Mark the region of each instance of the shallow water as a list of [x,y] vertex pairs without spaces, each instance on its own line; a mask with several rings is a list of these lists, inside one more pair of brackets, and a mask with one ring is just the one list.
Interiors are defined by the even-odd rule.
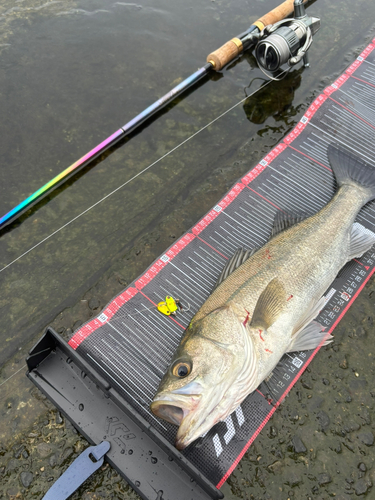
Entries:
[[[26,498],[38,498],[38,492],[47,491],[50,477],[56,478],[85,441],[56,420],[56,413],[29,383],[22,368],[27,349],[50,323],[66,338],[146,268],[161,252],[200,218],[243,173],[247,171],[292,128],[315,95],[344,70],[374,36],[375,4],[369,0],[357,1],[355,13],[349,0],[331,2],[318,0],[308,10],[322,19],[322,26],[310,51],[310,70],[293,71],[284,82],[270,84],[137,179],[1,272],[0,385],[0,473],[7,479],[0,488],[0,496],[15,487]],[[8,0],[0,5],[0,104],[2,109],[0,128],[0,212],[5,213],[124,124],[204,63],[206,54],[240,32],[276,4],[270,0],[253,2],[193,1],[125,3],[111,0],[83,1]],[[287,403],[272,419],[278,437],[269,437],[265,429],[224,489],[228,498],[274,498],[278,493],[295,498],[326,498],[334,494],[355,493],[359,459],[366,456],[366,482],[371,477],[372,460],[354,434],[373,432],[374,409],[369,390],[375,385],[369,341],[371,337],[374,284],[370,283],[337,332],[337,350],[322,351],[311,366],[311,390],[298,383]],[[238,63],[225,70],[221,78],[215,75],[169,108],[143,130],[77,178],[0,237],[0,270],[257,88],[262,75],[248,53]],[[340,438],[339,422],[329,428],[329,440],[312,417],[320,411],[340,415],[341,421],[354,421],[364,429],[345,432]],[[303,429],[301,439],[319,452],[292,456],[287,447],[296,429]],[[114,484],[114,498],[134,498],[123,482],[105,481],[108,470],[88,488],[100,495],[99,483]],[[360,380],[351,404],[332,403],[341,384],[349,384]],[[52,443],[50,456],[57,454],[56,464],[37,450],[46,441]],[[318,475],[341,460],[336,469],[329,470],[332,482],[319,485]],[[34,478],[28,490],[21,482],[20,472],[31,470]],[[356,476],[351,484],[334,471],[340,469]],[[286,478],[291,465],[301,475],[301,481]],[[336,441],[344,440],[354,451],[343,445],[341,454],[333,451]],[[292,415],[307,412],[303,426]],[[350,358],[346,372],[337,365],[346,357]],[[306,399],[323,398],[314,410]],[[26,448],[28,457],[16,456],[21,445]],[[319,383],[323,377],[336,379],[329,385]],[[35,474],[44,466],[40,482]],[[51,432],[42,431],[46,420]],[[270,468],[271,459],[281,464]],[[5,383],[5,379],[20,370],[18,374]],[[363,420],[364,407],[370,416]],[[365,333],[355,333],[360,325]]]

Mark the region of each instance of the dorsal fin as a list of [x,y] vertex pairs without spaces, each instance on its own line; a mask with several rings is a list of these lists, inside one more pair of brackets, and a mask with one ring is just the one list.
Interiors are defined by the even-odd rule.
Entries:
[[216,288],[230,275],[242,264],[255,253],[255,249],[250,250],[250,249],[245,250],[244,248],[239,248],[234,254],[227,262],[223,268],[221,273],[214,287],[214,289]]
[[278,278],[274,278],[262,292],[256,304],[250,324],[251,328],[266,330],[274,323],[286,305],[287,299],[285,290]]
[[293,212],[285,213],[280,211],[275,214],[273,226],[270,239],[285,230],[302,221],[308,217],[308,215],[304,213]]

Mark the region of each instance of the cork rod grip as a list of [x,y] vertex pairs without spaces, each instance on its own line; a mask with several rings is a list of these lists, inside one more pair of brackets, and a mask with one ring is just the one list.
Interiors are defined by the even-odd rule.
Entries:
[[[264,28],[264,27],[282,20],[294,11],[294,0],[285,0],[284,2],[260,18],[255,22],[253,24],[258,27],[261,32]],[[304,0],[303,3],[307,3],[308,0]]]
[[243,48],[241,40],[234,38],[227,42],[221,47],[207,56],[207,62],[211,63],[214,69],[217,71],[221,69],[232,60],[239,55]]

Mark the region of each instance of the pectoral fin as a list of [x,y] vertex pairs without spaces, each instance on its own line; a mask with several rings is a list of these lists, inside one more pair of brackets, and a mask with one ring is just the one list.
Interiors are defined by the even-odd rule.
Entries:
[[287,299],[285,290],[281,282],[275,277],[267,286],[261,294],[256,304],[250,325],[253,328],[266,330],[275,322],[287,303]]

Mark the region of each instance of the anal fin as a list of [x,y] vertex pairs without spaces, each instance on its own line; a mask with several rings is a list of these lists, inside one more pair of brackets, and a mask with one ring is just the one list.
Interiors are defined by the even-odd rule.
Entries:
[[323,295],[319,300],[311,304],[311,305],[294,329],[291,341],[287,351],[288,352],[300,351],[314,349],[321,344],[321,342],[325,339],[324,345],[326,345],[332,341],[333,337],[325,332],[322,325],[315,321],[313,321],[325,305],[326,300]]
[[353,224],[351,232],[351,236],[349,254],[348,260],[361,257],[365,253],[375,244],[375,234],[357,222]]
[[309,350],[314,349],[322,343],[323,346],[328,344],[333,341],[333,336],[322,330],[324,328],[317,322],[313,321],[296,333],[292,338],[292,340],[288,348],[287,352],[291,352]]

